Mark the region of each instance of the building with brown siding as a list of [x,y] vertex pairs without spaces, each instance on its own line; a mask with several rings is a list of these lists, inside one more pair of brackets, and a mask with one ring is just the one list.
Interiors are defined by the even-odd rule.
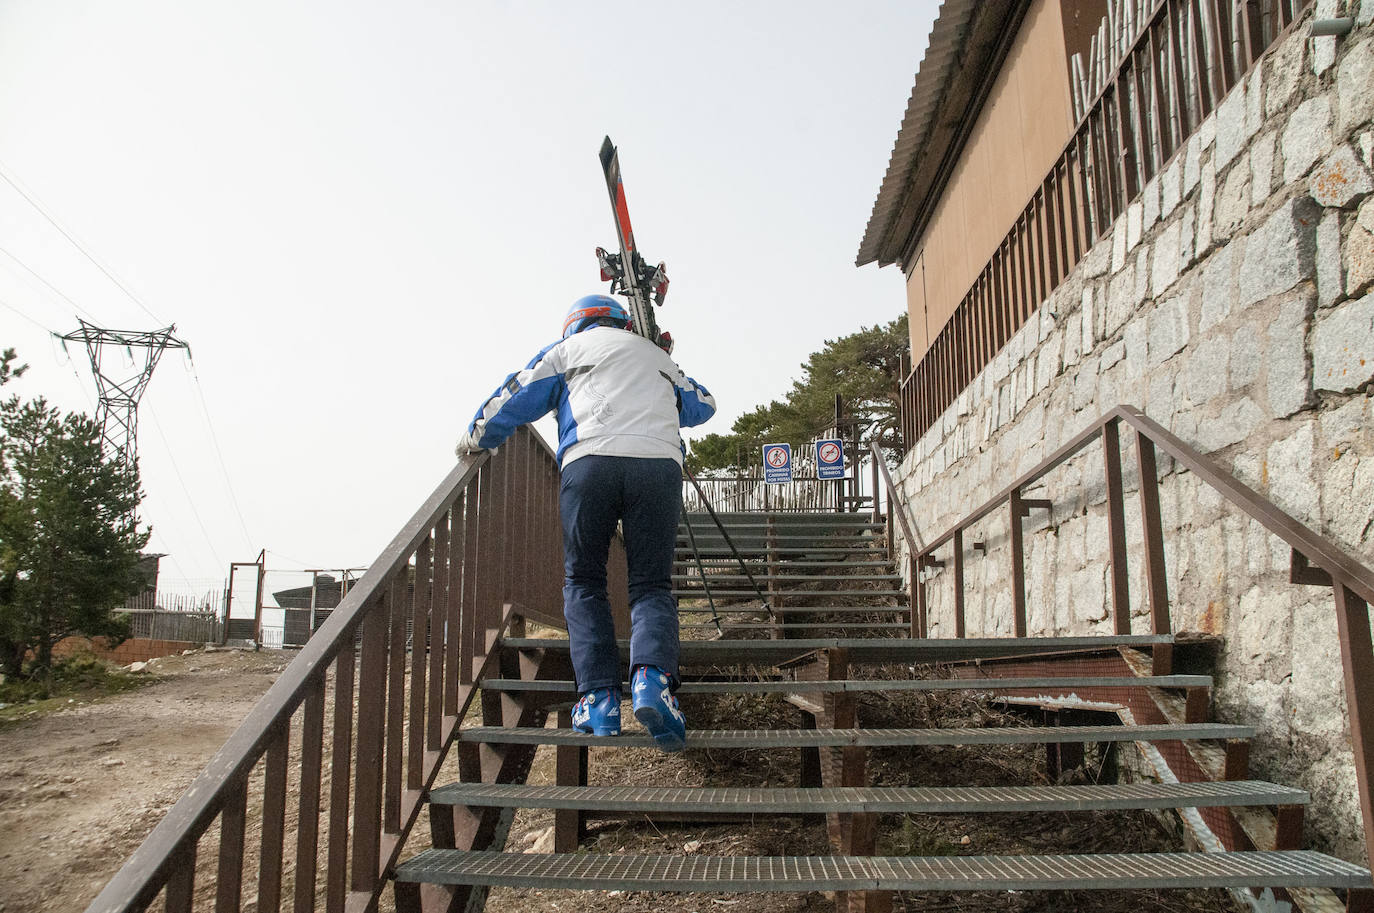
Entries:
[[[902,387],[903,460],[896,477],[919,535],[933,542],[1120,405],[1131,405],[1347,554],[1374,566],[1374,0],[946,0],[933,29],[857,259],[904,270],[913,359]],[[1220,645],[1215,712],[1222,719],[1261,726],[1253,763],[1259,774],[1296,779],[1314,793],[1307,829],[1314,843],[1356,860],[1363,854],[1333,589],[1289,582],[1310,579],[1283,543],[1170,458],[1157,462],[1163,559],[1147,568],[1141,462],[1128,424],[1110,425],[1119,435],[1125,499],[1115,501],[1102,446],[1085,450],[1013,493],[1039,509],[991,511],[919,569],[921,622],[931,636],[1076,633],[1158,625],[1158,600],[1167,600],[1173,630],[1212,634]],[[1112,561],[1115,531],[1123,524],[1128,560]],[[1313,37],[1314,21],[1345,34]]]

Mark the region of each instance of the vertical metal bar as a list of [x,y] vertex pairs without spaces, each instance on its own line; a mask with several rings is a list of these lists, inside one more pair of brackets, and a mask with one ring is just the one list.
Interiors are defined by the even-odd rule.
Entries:
[[366,616],[363,622],[360,667],[358,675],[355,792],[352,834],[352,864],[348,883],[351,890],[373,894],[378,875],[382,811],[385,718],[387,707],[387,683],[388,639],[393,612],[395,590],[394,582],[387,586],[379,601]]
[[348,636],[334,664],[335,670],[329,818],[329,839],[326,878],[326,910],[330,913],[343,913],[347,892],[347,870],[349,855],[349,808],[354,708],[355,650],[352,641],[354,637]]
[[961,529],[954,532],[952,545],[953,551],[953,572],[955,627],[955,637],[960,638],[965,637],[966,631],[965,617],[963,533]]
[[196,842],[189,842],[185,848],[174,855],[166,887],[165,902],[165,913],[191,913],[194,903],[194,887],[195,883],[197,846]]
[[[1152,441],[1137,430],[1136,437],[1136,450],[1139,474],[1140,498],[1144,539],[1144,558],[1147,589],[1152,619],[1152,633],[1159,634],[1171,633],[1166,574],[1155,449]],[[1167,647],[1161,650],[1157,645],[1154,652],[1155,675],[1169,674],[1167,669],[1161,669],[1162,664],[1171,666],[1171,650]]]
[[1014,637],[1027,637],[1027,624],[1024,555],[1024,544],[1022,518],[1024,514],[1023,499],[1019,490],[1013,490],[1009,497],[1009,522],[1012,582]]
[[[1075,137],[1071,149],[1070,157],[1066,160],[1066,179],[1067,201],[1069,212],[1068,222],[1070,230],[1071,247],[1067,248],[1073,253],[1069,268],[1070,273],[1082,258],[1085,247],[1083,237],[1086,232],[1085,207],[1079,204],[1079,184],[1083,182],[1086,189],[1084,164],[1082,150],[1084,134],[1081,130]],[[1085,203],[1089,195],[1084,192],[1083,197]]]
[[442,721],[444,697],[444,665],[452,630],[447,623],[449,615],[449,594],[450,526],[454,512],[452,506],[441,518],[436,528],[432,560],[433,594],[430,615],[429,660],[425,750],[433,752],[442,748]]
[[1371,640],[1368,604],[1341,582],[1337,581],[1334,587],[1339,640],[1341,649],[1348,717],[1362,819],[1367,861],[1374,861],[1374,644]]
[[1182,48],[1182,20],[1178,0],[1169,0],[1166,36],[1168,40],[1167,52],[1170,60],[1172,76],[1172,95],[1171,104],[1176,113],[1174,140],[1174,149],[1181,148],[1193,131],[1193,121],[1188,111],[1186,81]]
[[476,479],[472,478],[451,510],[450,533],[448,545],[448,597],[445,652],[444,713],[445,717],[456,717],[458,710],[458,698],[459,684],[465,670],[462,655],[461,621],[464,611],[467,588],[470,584],[470,566],[465,562],[469,540],[475,540],[475,532],[467,520],[470,502],[476,503]]
[[277,913],[281,906],[281,899],[289,736],[289,727],[283,726],[268,745],[264,767],[264,779],[262,825],[259,859],[258,912],[263,913]]
[[927,602],[926,585],[920,578],[922,567],[921,562],[914,553],[909,556],[909,566],[911,593],[911,637],[916,638],[925,638],[927,634]]
[[463,612],[461,618],[461,682],[468,685],[474,681],[476,657],[482,652],[477,643],[478,613],[483,600],[489,599],[490,577],[486,561],[490,557],[492,526],[490,511],[491,489],[491,462],[481,468],[476,486],[468,491],[467,518],[463,586]]
[[323,760],[323,731],[325,704],[325,678],[321,673],[309,685],[305,701],[301,740],[302,744],[296,849],[296,870],[293,905],[295,913],[308,913],[314,909]]
[[416,554],[414,589],[412,608],[411,666],[409,688],[409,710],[406,723],[406,790],[418,790],[422,789],[425,743],[427,654],[432,651],[439,653],[438,626],[429,625],[430,579],[433,545],[433,534],[420,544]]
[[411,568],[407,560],[392,578],[390,588],[392,605],[388,659],[386,727],[384,731],[386,751],[385,761],[383,833],[397,833],[400,826],[400,799],[403,765],[403,739],[406,728],[404,703],[405,681],[405,654],[410,604],[412,600]]
[[241,895],[246,824],[246,811],[247,791],[245,782],[239,782],[230,792],[221,811],[221,829],[217,876],[216,913],[236,913],[241,907]]
[[1110,587],[1115,633],[1121,635],[1130,634],[1129,580],[1125,529],[1123,488],[1119,436],[1119,419],[1111,418],[1102,427],[1102,442],[1107,493],[1108,535]]

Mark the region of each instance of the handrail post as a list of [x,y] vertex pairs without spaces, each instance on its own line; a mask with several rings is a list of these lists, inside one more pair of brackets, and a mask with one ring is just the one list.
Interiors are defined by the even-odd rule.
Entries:
[[[1139,474],[1140,496],[1143,530],[1145,573],[1152,620],[1152,634],[1171,634],[1171,629],[1155,448],[1153,441],[1137,429],[1136,436],[1136,449]],[[1172,645],[1156,645],[1153,650],[1153,675],[1169,675],[1172,667]]]
[[1013,489],[1008,498],[1010,532],[1014,637],[1027,637],[1027,632],[1024,555],[1024,543],[1022,521],[1025,511],[1020,489]]
[[965,638],[964,571],[963,538],[963,530],[956,530],[953,539],[953,570],[955,633],[956,638]]
[[1340,580],[1333,586],[1348,714],[1367,860],[1374,865],[1374,769],[1370,766],[1374,758],[1374,645],[1371,641],[1368,604]]
[[1120,454],[1119,419],[1114,417],[1107,420],[1102,427],[1102,441],[1107,498],[1110,586],[1114,623],[1114,632],[1119,635],[1130,634],[1129,584],[1125,530],[1122,473]]
[[925,638],[927,630],[926,623],[926,592],[924,583],[920,578],[922,564],[914,552],[909,552],[908,561],[910,580],[910,594],[909,598],[910,614],[911,638]]

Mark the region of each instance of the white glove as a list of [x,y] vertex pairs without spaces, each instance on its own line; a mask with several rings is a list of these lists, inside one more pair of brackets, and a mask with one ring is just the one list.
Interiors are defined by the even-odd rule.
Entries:
[[461,458],[467,455],[480,452],[484,449],[479,445],[479,437],[470,430],[462,435],[458,441],[455,448],[455,453],[457,457]]

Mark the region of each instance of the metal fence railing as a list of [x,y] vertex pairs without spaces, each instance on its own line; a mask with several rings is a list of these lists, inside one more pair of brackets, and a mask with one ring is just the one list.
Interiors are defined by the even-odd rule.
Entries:
[[[1134,407],[1116,407],[981,506],[937,535],[921,541],[905,511],[898,512],[898,530],[906,543],[913,600],[911,637],[927,637],[930,628],[931,588],[939,585],[953,616],[955,637],[965,637],[966,565],[971,561],[994,561],[994,548],[978,524],[1001,513],[1005,539],[995,550],[1009,565],[995,579],[1010,582],[1012,636],[1028,637],[1027,554],[1023,522],[1030,513],[1059,505],[1055,498],[1026,496],[1032,486],[1046,487],[1046,477],[1056,469],[1101,442],[1101,482],[1085,483],[1088,471],[1073,473],[1076,486],[1057,493],[1062,501],[1081,497],[1084,484],[1104,485],[1106,497],[1106,536],[1088,539],[1084,547],[1105,553],[1108,614],[1115,634],[1133,634],[1129,585],[1128,542],[1133,544],[1144,585],[1143,610],[1152,634],[1173,634],[1159,478],[1160,452],[1291,548],[1290,582],[1332,588],[1366,852],[1374,858],[1374,675],[1369,606],[1374,603],[1374,572],[1273,504]],[[1139,508],[1131,519],[1138,527],[1128,532],[1124,496],[1126,477],[1138,487]],[[1171,673],[1172,646],[1153,650],[1154,675]],[[1124,443],[1134,444],[1134,477],[1123,476],[1122,455]],[[1133,440],[1123,440],[1122,426],[1131,430]],[[901,506],[894,487],[891,500]]]
[[422,799],[453,743],[495,639],[518,616],[561,626],[562,562],[557,519],[558,471],[553,455],[536,435],[524,428],[496,453],[465,456],[398,533],[175,805],[88,909],[92,911],[142,911],[161,898],[170,913],[212,906],[219,911],[281,909],[283,901],[297,911],[375,909],[380,892],[422,807]]

